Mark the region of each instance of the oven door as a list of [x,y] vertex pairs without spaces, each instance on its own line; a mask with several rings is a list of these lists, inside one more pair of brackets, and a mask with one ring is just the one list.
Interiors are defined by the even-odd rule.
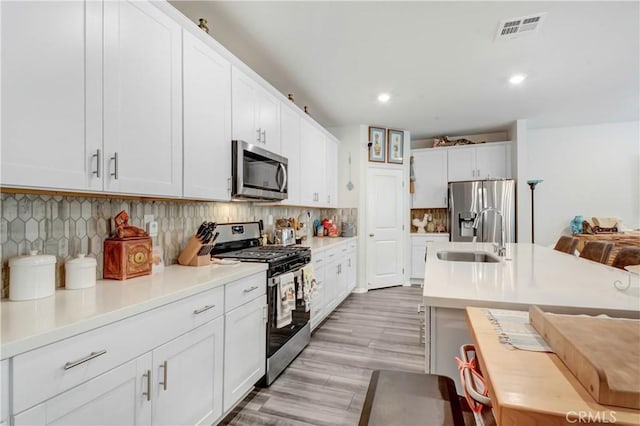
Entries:
[[288,162],[286,158],[256,146],[243,141],[233,141],[232,149],[233,157],[232,178],[233,184],[232,193],[233,199],[283,200],[287,198],[287,186]]
[[269,358],[273,355],[293,337],[297,333],[306,326],[310,319],[310,311],[305,312],[305,301],[297,297],[298,293],[302,293],[302,266],[294,270],[293,269],[296,295],[296,308],[292,312],[292,322],[284,327],[278,328],[276,325],[279,299],[278,298],[278,288],[280,284],[280,275],[268,279],[267,297],[268,309],[267,338],[267,357]]

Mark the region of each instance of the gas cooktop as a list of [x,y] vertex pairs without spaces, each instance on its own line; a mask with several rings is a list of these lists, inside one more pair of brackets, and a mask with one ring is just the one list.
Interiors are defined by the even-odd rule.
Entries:
[[309,247],[293,246],[259,246],[227,252],[215,254],[214,257],[225,258],[231,258],[245,261],[260,262],[274,262],[296,257],[303,255],[310,251]]

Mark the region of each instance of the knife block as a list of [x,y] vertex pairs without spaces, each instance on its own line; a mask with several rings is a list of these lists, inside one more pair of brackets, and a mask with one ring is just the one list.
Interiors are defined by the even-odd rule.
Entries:
[[[203,245],[196,236],[192,236],[178,257],[178,264],[185,266],[204,266],[212,264],[210,252],[215,244],[211,244]],[[206,251],[207,254],[203,255],[198,255],[202,250]]]

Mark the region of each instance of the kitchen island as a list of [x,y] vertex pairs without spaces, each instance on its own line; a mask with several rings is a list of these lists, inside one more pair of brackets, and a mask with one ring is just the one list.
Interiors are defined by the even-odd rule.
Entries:
[[[522,310],[528,310],[530,305],[538,305],[546,311],[562,313],[606,314],[616,317],[640,318],[640,291],[637,277],[625,271],[556,251],[551,248],[533,244],[521,243],[506,244],[506,256],[493,263],[449,261],[438,259],[438,253],[447,251],[484,252],[496,257],[491,243],[427,243],[426,249],[425,275],[423,297],[425,309],[425,371],[449,376],[457,380],[458,392],[463,391],[459,386],[458,373],[454,359],[461,345],[472,341],[466,322],[464,309],[470,306]],[[631,284],[627,290],[618,290],[615,286],[616,281],[623,288]]]

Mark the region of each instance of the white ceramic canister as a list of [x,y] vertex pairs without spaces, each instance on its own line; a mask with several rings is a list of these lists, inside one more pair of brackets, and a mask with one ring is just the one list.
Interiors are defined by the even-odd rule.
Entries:
[[13,301],[32,300],[52,296],[55,292],[55,271],[56,257],[51,255],[38,255],[36,250],[30,252],[30,255],[16,257],[9,259],[10,276],[9,299]]
[[97,262],[95,258],[91,257],[87,257],[83,254],[79,254],[78,257],[66,262],[65,267],[65,273],[66,277],[65,284],[65,288],[70,290],[92,287],[96,285],[96,274]]

